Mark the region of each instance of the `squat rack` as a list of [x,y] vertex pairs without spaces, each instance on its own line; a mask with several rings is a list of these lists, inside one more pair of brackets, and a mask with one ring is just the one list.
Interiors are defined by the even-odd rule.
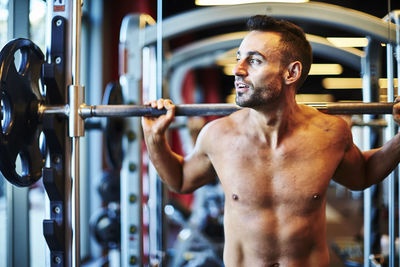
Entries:
[[[177,103],[181,103],[181,95],[180,90],[183,79],[188,70],[197,67],[211,65],[218,54],[237,46],[241,38],[240,34],[229,34],[195,42],[172,53],[171,58],[163,57],[163,73],[156,73],[156,44],[187,33],[209,28],[243,22],[250,16],[258,14],[266,14],[280,18],[316,23],[366,36],[369,40],[369,44],[363,53],[355,49],[341,49],[333,46],[324,38],[312,36],[308,36],[315,52],[327,57],[334,55],[331,59],[341,61],[345,64],[361,71],[363,80],[363,102],[377,101],[377,80],[380,76],[379,69],[381,58],[376,52],[381,43],[393,44],[399,49],[399,37],[398,26],[376,17],[354,10],[328,4],[309,2],[310,3],[293,4],[279,3],[249,4],[237,6],[208,7],[188,12],[162,20],[162,34],[156,25],[143,28],[138,32],[139,26],[129,23],[136,17],[131,15],[125,18],[123,24],[130,27],[121,27],[121,36],[126,37],[119,42],[128,50],[123,52],[122,59],[127,62],[128,67],[123,75],[133,75],[140,68],[143,78],[143,99],[155,98],[155,95],[149,96],[156,91],[157,85],[148,78],[162,75],[163,82],[169,85],[171,98]],[[156,172],[150,167],[150,196],[152,214],[158,223],[154,223],[154,229],[150,224],[150,256],[163,265],[164,239],[162,224],[160,222],[164,196],[154,195],[157,178]],[[364,225],[365,229],[364,256],[365,266],[369,266],[371,251],[371,202],[373,187],[364,191]],[[129,243],[123,240],[121,249],[122,255],[121,261],[123,265],[128,257]],[[131,191],[138,185],[126,178],[122,180],[121,187]],[[123,216],[121,223],[122,230],[136,221],[132,217]],[[371,145],[369,140],[372,129],[364,129],[365,139],[364,150],[369,149]],[[142,55],[142,64],[130,66],[133,55]],[[138,36],[141,46],[129,47],[126,43],[132,43]],[[128,199],[126,195],[121,194],[121,205]],[[371,115],[364,115],[364,120],[371,121]],[[394,197],[390,196],[389,204],[394,202]],[[390,253],[391,263],[395,253]],[[394,243],[394,237],[391,237],[391,247]],[[130,154],[126,154],[126,160],[129,161]],[[141,98],[136,98],[134,102],[140,102]],[[183,134],[183,140],[187,139],[187,135]],[[131,96],[134,91],[130,91],[127,95]],[[392,213],[394,204],[390,204]],[[128,239],[123,234],[121,239]],[[388,76],[389,81],[393,78]],[[128,87],[133,85],[128,83]]]
[[[157,76],[159,81],[168,74],[155,71],[156,43],[188,32],[208,27],[244,21],[249,16],[259,14],[261,9],[270,15],[290,19],[320,23],[364,34],[371,39],[362,61],[365,97],[363,101],[369,101],[374,89],[375,80],[380,76],[372,72],[379,63],[379,56],[374,54],[373,46],[385,42],[395,45],[399,52],[398,30],[395,25],[360,12],[325,4],[312,3],[300,4],[256,4],[227,7],[216,7],[201,9],[164,20],[163,27],[157,26],[144,27],[144,16],[137,17],[133,27],[130,23],[121,35],[121,45],[129,52],[120,56],[130,65],[120,75],[125,95],[130,97],[129,101],[142,102],[141,92],[151,94],[157,86],[147,75]],[[50,200],[50,220],[44,221],[45,235],[51,254],[50,266],[79,266],[79,188],[72,183],[79,185],[79,138],[82,135],[79,116],[75,115],[70,124],[71,136],[74,140],[72,144],[64,126],[62,134],[58,136],[60,144],[50,151],[51,161],[43,174]],[[73,107],[83,103],[83,90],[79,82],[80,11],[81,1],[62,1],[58,4],[48,0],[49,18],[48,31],[53,34],[47,41],[49,57],[46,66],[48,76],[53,69],[56,74],[54,78],[59,84],[61,104],[65,104],[68,93],[72,96],[69,102]],[[141,167],[142,155],[140,133],[137,139],[126,141],[127,152],[122,171],[121,196],[121,206],[125,206],[122,222],[122,238],[131,237],[121,247],[122,256],[121,261],[123,266],[141,264],[142,249],[141,208]],[[163,264],[162,214],[157,213],[163,208],[154,208],[161,224],[156,225],[152,242],[156,246],[150,248],[155,258]],[[130,121],[130,130],[137,133],[140,129],[138,117]],[[152,195],[154,205],[162,203],[157,196]],[[47,121],[46,129],[51,131],[52,118]],[[72,186],[78,189],[73,197],[71,190]],[[369,246],[367,244],[365,256],[369,255]],[[73,84],[72,90],[67,91],[67,86]],[[143,68],[143,72],[137,75],[137,70]],[[153,170],[149,176],[156,176]],[[389,30],[390,35],[389,40],[386,35]],[[75,201],[75,212],[72,206]]]

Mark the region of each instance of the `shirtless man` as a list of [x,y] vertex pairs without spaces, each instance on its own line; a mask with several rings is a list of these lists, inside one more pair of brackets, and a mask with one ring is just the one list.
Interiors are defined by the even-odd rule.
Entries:
[[[163,181],[173,190],[180,193],[188,193],[211,181],[215,176],[219,178],[225,193],[225,210],[224,221],[225,237],[224,262],[227,267],[272,266],[303,267],[329,266],[329,254],[326,239],[326,220],[325,216],[326,192],[331,179],[353,190],[362,190],[383,180],[400,161],[400,136],[397,135],[380,149],[362,152],[353,144],[351,132],[345,121],[340,118],[322,113],[309,106],[297,104],[295,100],[296,91],[307,77],[312,59],[311,48],[300,28],[288,22],[276,20],[266,16],[255,16],[248,21],[249,32],[242,42],[237,52],[237,63],[234,69],[237,104],[245,108],[230,115],[207,124],[202,130],[192,153],[184,158],[172,152],[166,140],[165,133],[174,116],[175,107],[170,100],[161,99],[147,103],[157,109],[167,109],[167,114],[158,118],[144,117],[142,123],[145,139],[151,160]],[[394,118],[399,121],[400,104],[394,106]]]

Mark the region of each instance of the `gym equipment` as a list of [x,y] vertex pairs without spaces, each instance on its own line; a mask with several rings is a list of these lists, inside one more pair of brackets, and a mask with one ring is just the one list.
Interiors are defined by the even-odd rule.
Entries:
[[[125,131],[125,123],[123,118],[119,117],[108,117],[107,120],[104,133],[105,139],[106,150],[107,160],[113,169],[120,170],[122,165],[123,157],[122,139]],[[121,88],[120,84],[115,82],[116,83],[109,83],[106,88],[102,103],[105,105],[109,105],[122,104],[123,102],[122,88]]]
[[172,258],[169,266],[179,267],[188,266],[214,266],[218,267],[223,266],[222,258],[224,242],[223,221],[224,193],[219,181],[212,184],[208,184],[194,192],[195,196],[190,218],[186,219],[183,211],[177,207],[175,203],[171,203],[165,209],[165,213],[170,221],[178,225],[182,228],[172,250]]
[[[41,132],[41,128],[37,111],[39,103],[44,100],[40,91],[39,83],[41,67],[44,62],[44,56],[40,49],[35,44],[28,40],[24,39],[17,39],[8,43],[0,52],[0,77],[1,119],[0,144],[0,168],[4,176],[12,183],[19,186],[29,186],[36,182],[42,175],[42,169],[44,162],[39,146],[39,137]],[[22,165],[22,173],[20,176],[16,170],[16,161],[19,154]],[[20,64],[17,70],[15,63],[15,57],[19,51],[20,55]]]
[[103,172],[103,176],[100,182],[98,187],[98,191],[103,202],[109,203],[110,202],[118,202],[120,198],[120,175],[119,170],[116,170],[112,169],[114,170],[105,171]]
[[[166,110],[159,110],[143,105],[93,105],[91,106],[82,106],[79,113],[83,118],[94,117],[110,117],[159,116],[165,114]],[[394,103],[335,103],[303,103],[307,105],[315,108],[322,112],[330,114],[391,114]],[[176,104],[176,116],[223,116],[228,115],[240,109],[237,105],[231,104]],[[68,107],[50,106],[45,106],[43,105],[39,107],[39,112],[42,116],[48,114],[56,114],[68,116]]]
[[[67,117],[71,116],[72,105],[45,105],[45,99],[39,89],[40,71],[44,57],[39,48],[31,41],[27,39],[18,39],[9,42],[0,53],[0,63],[2,67],[0,74],[1,83],[1,99],[2,105],[1,109],[2,119],[0,137],[0,169],[6,179],[18,186],[29,186],[36,182],[41,176],[41,172],[44,162],[39,146],[39,137],[41,130],[41,121],[45,116],[52,115]],[[83,104],[78,107],[77,113],[81,120],[91,117],[106,117],[113,118],[135,116],[158,116],[165,114],[166,110],[160,110],[142,105],[87,105]],[[393,103],[310,103],[309,105],[325,113],[334,114],[392,114]],[[221,116],[228,115],[241,108],[232,104],[184,104],[176,106],[176,116],[207,116],[216,115]],[[122,150],[121,141],[116,142],[120,145],[114,146],[114,139],[121,140],[123,131],[123,120],[109,120],[106,132],[106,136],[109,149],[109,157],[111,164],[117,168],[121,166]],[[122,94],[120,88],[114,86],[114,89],[107,92],[108,103],[122,103]],[[17,50],[21,50],[22,60],[19,70],[15,69],[14,55]],[[22,177],[16,173],[15,159],[20,155],[22,166]]]
[[105,248],[110,248],[108,249],[116,248],[120,243],[120,212],[118,207],[110,206],[103,209],[93,215],[90,220],[90,225],[91,233],[97,242]]
[[[167,37],[172,35],[177,35],[183,32],[191,30],[196,26],[203,27],[208,27],[211,23],[214,24],[225,23],[235,19],[237,20],[243,17],[247,17],[255,12],[259,13],[259,12],[267,7],[267,12],[277,16],[286,16],[317,21],[320,23],[341,26],[339,27],[349,28],[357,32],[366,33],[367,36],[386,42],[386,28],[380,21],[349,10],[331,8],[328,6],[318,5],[310,3],[310,5],[290,6],[280,4],[263,6],[259,5],[252,5],[251,8],[247,8],[243,9],[243,7],[221,9],[213,8],[204,11],[208,16],[199,16],[205,20],[192,18],[198,18],[191,13],[181,17],[185,23],[175,23],[178,21],[171,19],[170,23],[178,26],[176,27],[168,27],[170,24],[164,24],[167,25],[165,33],[162,37]],[[65,233],[66,239],[70,239],[71,231],[69,225],[71,221],[70,214],[74,216],[78,217],[78,221],[74,223],[79,226],[79,214],[79,209],[71,212],[69,208],[69,202],[71,199],[68,189],[71,187],[68,179],[62,179],[66,184],[66,190],[60,190],[66,194],[62,197],[62,201],[65,201],[65,223],[68,227],[63,228],[58,232]],[[73,116],[77,117],[76,109],[70,107],[81,105],[78,100],[78,105],[72,105],[67,107],[62,105],[67,102],[62,101],[59,106],[61,114],[60,118],[71,117],[70,110],[74,113]],[[57,62],[57,58],[55,56],[59,51],[58,46],[53,46],[53,50],[51,52],[50,62]],[[48,115],[44,114],[53,108],[49,107],[41,106],[43,109],[47,109],[42,113],[38,111],[40,121],[45,120]],[[67,240],[65,249],[62,250],[66,252],[65,258],[69,260],[70,246],[71,240]],[[77,226],[72,229],[75,237],[75,242],[79,245],[79,229]],[[80,179],[75,179],[76,177],[74,170],[78,170],[79,166],[74,165],[71,168],[74,184]],[[155,41],[151,38],[151,34],[143,34],[146,39],[145,46]],[[77,150],[75,140],[73,140],[73,155],[79,154],[79,144]],[[58,155],[52,158],[55,164],[60,165],[60,170],[64,165],[59,164],[60,158]],[[80,87],[79,86],[79,71],[75,73],[78,74],[78,79],[74,76],[74,86]],[[67,52],[65,57],[61,57],[61,62],[68,61],[68,59],[72,58]],[[73,199],[79,206],[79,194],[76,193]],[[395,31],[393,27],[390,35],[393,39],[394,43]],[[145,31],[149,33],[155,32],[153,27]],[[67,12],[72,8],[68,5],[62,7],[65,8]],[[128,256],[124,257],[125,261],[127,260],[132,253],[130,249]],[[75,50],[80,39],[76,37]],[[79,254],[79,246],[75,251],[75,256]],[[46,104],[55,104],[53,101],[46,101]],[[71,84],[67,77],[66,85]],[[66,40],[71,40],[70,36],[67,36]],[[67,147],[67,154],[69,146],[65,146],[63,152]],[[75,63],[79,57],[78,53],[78,58],[74,57]],[[69,173],[64,177],[69,179]],[[53,35],[51,40],[57,39]],[[61,158],[61,162],[64,163],[64,158]],[[345,17],[341,16],[343,12],[346,16]],[[72,21],[67,21],[70,26]],[[185,19],[185,16],[189,17],[190,19]],[[52,20],[52,22],[59,22],[56,20]],[[298,10],[302,10],[304,12],[298,12]],[[64,43],[64,39],[62,39],[61,43]],[[68,141],[66,145],[71,145]],[[76,155],[72,158],[76,160]],[[65,85],[60,88],[64,89]],[[369,33],[373,31],[373,35]],[[141,49],[140,45],[136,45]],[[81,96],[77,95],[77,99]],[[68,163],[66,166],[71,166]],[[63,15],[63,13],[57,13]],[[110,114],[106,116],[112,116]],[[141,53],[136,53],[137,55]],[[130,216],[134,217],[138,216]]]

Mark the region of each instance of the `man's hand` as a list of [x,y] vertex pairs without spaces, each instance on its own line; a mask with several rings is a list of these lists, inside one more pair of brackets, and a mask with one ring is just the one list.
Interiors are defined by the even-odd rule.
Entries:
[[400,96],[396,97],[394,106],[393,107],[393,118],[398,125],[400,125]]
[[168,127],[174,118],[175,112],[175,106],[170,99],[159,99],[153,101],[145,102],[144,104],[161,110],[165,108],[167,111],[167,113],[158,117],[142,117],[142,123],[143,131],[145,136],[153,136],[153,138],[164,136],[165,133]]

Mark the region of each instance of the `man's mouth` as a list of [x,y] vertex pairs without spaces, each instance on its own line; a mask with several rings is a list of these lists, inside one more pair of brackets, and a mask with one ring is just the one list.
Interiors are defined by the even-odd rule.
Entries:
[[235,82],[235,87],[237,92],[244,92],[248,90],[249,89],[249,85],[243,82],[237,82],[239,81]]

